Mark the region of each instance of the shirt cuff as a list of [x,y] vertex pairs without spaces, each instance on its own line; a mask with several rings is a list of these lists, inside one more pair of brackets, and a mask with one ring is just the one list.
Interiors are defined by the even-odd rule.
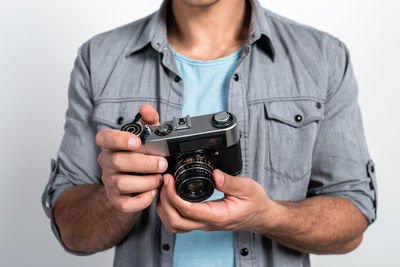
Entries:
[[52,159],[51,162],[51,171],[49,179],[42,196],[42,205],[45,212],[50,221],[51,228],[56,238],[59,242],[65,251],[71,254],[81,256],[90,255],[94,253],[79,252],[70,250],[66,247],[61,238],[60,232],[54,218],[53,213],[54,206],[57,200],[62,193],[70,187],[74,186],[67,178],[62,175],[57,175],[58,164],[56,160]]

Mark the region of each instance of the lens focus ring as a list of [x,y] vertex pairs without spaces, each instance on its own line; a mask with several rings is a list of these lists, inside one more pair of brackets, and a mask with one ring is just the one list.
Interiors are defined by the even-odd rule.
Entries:
[[182,155],[178,158],[174,173],[177,192],[182,199],[192,202],[200,202],[209,198],[212,194],[215,188],[215,184],[212,175],[215,165],[212,159],[205,154],[205,152],[195,152]]

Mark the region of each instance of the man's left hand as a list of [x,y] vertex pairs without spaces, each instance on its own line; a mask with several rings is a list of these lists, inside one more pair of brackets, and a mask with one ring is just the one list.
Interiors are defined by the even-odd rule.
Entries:
[[197,203],[188,202],[180,198],[177,194],[173,176],[169,174],[164,175],[164,186],[161,188],[160,195],[157,205],[157,211],[161,220],[168,231],[174,233],[184,233],[193,230],[202,230],[207,231],[244,230],[259,233],[263,232],[268,228],[274,228],[278,216],[280,204],[270,199],[261,185],[250,178],[238,176],[231,176],[219,170],[214,170],[213,175],[217,190],[225,193],[225,197],[219,200]]

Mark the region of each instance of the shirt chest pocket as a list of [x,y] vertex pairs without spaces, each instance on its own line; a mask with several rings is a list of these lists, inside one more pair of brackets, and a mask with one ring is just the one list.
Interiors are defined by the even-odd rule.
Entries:
[[315,100],[281,100],[277,101],[269,101],[264,103],[266,115],[266,125],[268,137],[267,154],[265,168],[278,174],[285,179],[295,182],[309,175],[312,167],[312,157],[314,144],[316,139],[319,126],[319,122],[323,119],[323,114],[324,104]]
[[93,121],[98,131],[108,128],[115,129],[120,129],[123,125],[128,123],[132,121],[137,113],[139,112],[139,108],[144,104],[149,104],[154,106],[155,101],[147,101],[149,100],[137,101],[114,100],[110,101],[103,101],[96,104],[93,115]]

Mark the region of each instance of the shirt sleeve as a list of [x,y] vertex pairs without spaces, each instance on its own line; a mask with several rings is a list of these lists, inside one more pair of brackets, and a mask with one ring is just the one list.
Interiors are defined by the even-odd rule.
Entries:
[[42,196],[42,204],[45,212],[51,221],[51,227],[56,237],[67,251],[79,255],[83,255],[86,253],[73,252],[68,250],[64,245],[61,240],[59,231],[53,217],[53,209],[56,201],[61,194],[67,189],[75,185],[88,184],[101,184],[101,170],[97,162],[97,157],[100,152],[100,150],[95,143],[96,128],[92,121],[92,117],[94,106],[91,90],[90,75],[89,45],[86,43],[80,47],[70,79],[70,83],[68,91],[68,108],[66,114],[66,121],[64,129],[64,134],[61,145],[57,154],[57,160],[51,160],[51,168],[50,177]]
[[358,88],[350,61],[348,50],[342,42],[338,41],[331,51],[334,55],[330,63],[327,99],[325,105],[324,118],[321,122],[313,153],[313,164],[310,183],[307,193],[308,197],[325,195],[343,197],[354,203],[365,216],[370,224],[376,220],[376,209],[377,205],[375,167],[373,162],[370,158],[364,133],[360,109],[357,101],[358,93]]

